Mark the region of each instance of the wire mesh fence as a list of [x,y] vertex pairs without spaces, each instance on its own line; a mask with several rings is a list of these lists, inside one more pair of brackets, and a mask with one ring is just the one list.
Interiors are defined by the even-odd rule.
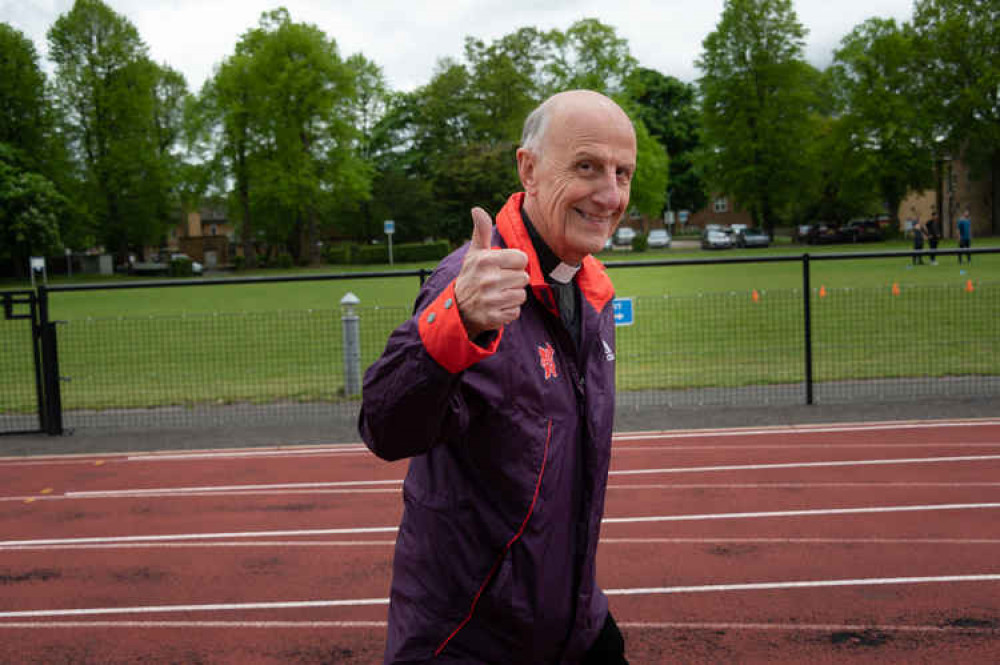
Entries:
[[[617,396],[621,405],[646,407],[804,404],[809,394],[816,403],[878,402],[933,397],[990,396],[1000,394],[1000,283],[968,281],[964,286],[910,285],[859,289],[810,289],[808,317],[802,288],[634,297],[634,324],[617,328]],[[345,342],[341,308],[323,309],[70,319],[57,325],[63,422],[66,428],[125,429],[322,423],[330,418],[353,419],[361,402],[345,384]],[[31,428],[38,420],[30,321],[0,322],[0,432]],[[379,357],[391,332],[411,315],[409,307],[368,307],[354,308],[360,320],[360,366],[363,371]]]
[[[226,426],[279,421],[291,422],[316,421],[331,415],[345,416],[357,410],[359,397],[345,394],[343,340],[340,309],[321,310],[223,313],[161,317],[91,319],[67,322],[60,327],[60,352],[65,426],[69,427]],[[407,317],[407,309],[367,308],[363,313],[362,362],[370,365],[380,354],[391,330]]]
[[36,389],[35,366],[32,333],[32,325],[30,320],[20,320],[4,321],[0,318],[0,382],[0,431],[18,432],[32,430],[38,427],[38,407]]

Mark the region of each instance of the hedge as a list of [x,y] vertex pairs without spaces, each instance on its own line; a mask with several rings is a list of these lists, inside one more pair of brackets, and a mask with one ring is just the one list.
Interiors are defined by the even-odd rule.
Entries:
[[[389,262],[388,245],[384,244],[374,245],[359,245],[346,243],[338,245],[331,245],[324,250],[325,260],[332,264],[384,264]],[[437,261],[445,257],[451,250],[448,240],[441,240],[430,243],[405,243],[393,246],[393,262],[407,263]]]

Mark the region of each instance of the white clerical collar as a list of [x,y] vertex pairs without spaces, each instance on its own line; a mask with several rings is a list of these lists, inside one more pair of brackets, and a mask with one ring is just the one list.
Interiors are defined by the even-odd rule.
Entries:
[[566,263],[560,262],[558,266],[549,273],[549,276],[555,281],[561,284],[567,284],[572,281],[580,269],[582,264],[575,266],[566,265]]

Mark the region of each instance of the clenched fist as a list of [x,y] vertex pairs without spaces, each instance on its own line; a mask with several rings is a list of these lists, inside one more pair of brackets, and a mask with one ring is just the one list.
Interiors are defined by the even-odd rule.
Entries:
[[462,320],[470,339],[474,339],[484,331],[498,330],[519,317],[521,305],[526,301],[525,288],[530,280],[526,271],[528,259],[524,252],[514,249],[491,249],[492,220],[486,211],[478,207],[471,210],[474,224],[473,236],[455,285],[456,300]]

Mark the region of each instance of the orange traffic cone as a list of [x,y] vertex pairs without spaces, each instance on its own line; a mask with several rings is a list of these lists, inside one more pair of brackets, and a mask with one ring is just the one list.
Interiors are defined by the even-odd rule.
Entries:
[[759,293],[755,288],[752,292],[752,300],[754,303],[758,303],[760,299]]
[[825,287],[825,285],[822,285],[819,292],[819,297],[824,299],[827,295],[827,291]]
[[972,280],[970,279],[969,281],[968,279],[965,287],[965,291],[969,293],[970,293],[974,292],[974,288]]
[[900,289],[898,283],[894,283],[892,287],[892,295],[895,296],[899,296],[900,294]]

